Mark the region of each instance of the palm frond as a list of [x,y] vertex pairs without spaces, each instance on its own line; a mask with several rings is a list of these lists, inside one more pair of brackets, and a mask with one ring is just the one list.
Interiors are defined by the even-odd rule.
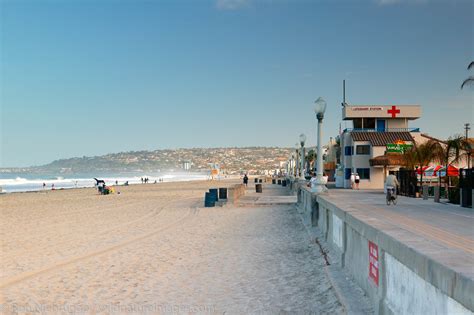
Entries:
[[470,77],[463,81],[462,85],[461,86],[461,90],[462,88],[463,90],[464,86],[469,85],[474,85],[474,76],[470,76]]
[[471,61],[470,64],[469,64],[467,69],[469,70],[474,67],[474,61]]

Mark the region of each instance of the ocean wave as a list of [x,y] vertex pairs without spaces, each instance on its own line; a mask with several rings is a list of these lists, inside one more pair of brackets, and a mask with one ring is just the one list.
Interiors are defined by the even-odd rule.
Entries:
[[[14,177],[16,178],[0,179],[0,186],[4,192],[15,192],[36,191],[46,189],[52,189],[54,184],[55,189],[63,189],[90,187],[94,187],[96,182],[93,178],[83,178],[85,177],[71,178],[55,177],[45,178],[29,179],[21,177]],[[106,185],[123,185],[126,181],[129,184],[142,184],[142,178],[148,178],[149,183],[160,182],[160,179],[166,182],[182,181],[203,180],[207,179],[209,175],[199,174],[165,174],[158,176],[118,176],[116,177],[112,176],[96,177],[105,181]]]

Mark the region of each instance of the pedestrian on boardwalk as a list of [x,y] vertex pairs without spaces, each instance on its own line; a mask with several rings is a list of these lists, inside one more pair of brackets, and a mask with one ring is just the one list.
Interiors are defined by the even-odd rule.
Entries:
[[351,189],[355,189],[355,173],[351,173],[350,179],[351,185]]
[[359,187],[360,177],[358,173],[355,173],[355,186],[358,191],[359,189]]
[[248,186],[248,177],[246,173],[243,178],[243,184],[246,186]]
[[312,192],[314,192],[316,188],[317,184],[317,177],[315,172],[311,172],[311,176],[312,176],[311,178],[308,186],[310,187]]

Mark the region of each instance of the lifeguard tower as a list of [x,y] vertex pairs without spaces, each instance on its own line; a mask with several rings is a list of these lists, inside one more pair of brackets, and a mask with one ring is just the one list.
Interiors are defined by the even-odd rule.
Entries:
[[341,135],[341,161],[344,171],[344,188],[351,188],[350,177],[352,173],[358,173],[361,179],[359,185],[360,189],[378,189],[383,188],[385,179],[389,170],[398,170],[402,164],[401,154],[403,150],[412,145],[416,139],[421,137],[419,128],[409,127],[409,122],[421,118],[421,105],[350,105],[343,102],[342,115],[343,120],[352,122],[352,128],[344,129]]

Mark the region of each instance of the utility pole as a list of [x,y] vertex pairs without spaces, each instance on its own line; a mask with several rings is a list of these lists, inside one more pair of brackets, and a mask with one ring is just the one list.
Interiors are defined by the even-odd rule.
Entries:
[[343,101],[341,105],[343,106],[341,107],[345,107],[346,105],[346,99],[345,95],[346,97],[345,88],[345,80],[343,80]]
[[470,146],[469,139],[469,135],[470,125],[469,123],[465,123],[464,125],[465,129],[465,134],[466,142],[468,145],[468,166],[467,164],[469,170],[470,167],[471,157],[471,150],[472,150]]

